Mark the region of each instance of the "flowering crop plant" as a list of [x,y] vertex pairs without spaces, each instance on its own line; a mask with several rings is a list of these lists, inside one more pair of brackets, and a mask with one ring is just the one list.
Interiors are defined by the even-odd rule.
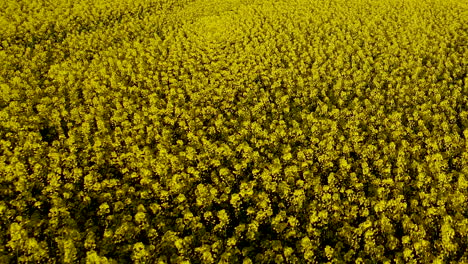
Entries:
[[0,263],[351,263],[468,263],[468,0],[53,0],[0,0]]

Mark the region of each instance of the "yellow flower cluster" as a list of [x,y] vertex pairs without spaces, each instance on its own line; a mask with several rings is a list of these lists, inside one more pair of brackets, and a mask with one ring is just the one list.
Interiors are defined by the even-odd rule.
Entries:
[[159,0],[0,0],[0,231],[0,263],[390,263],[468,263],[468,34],[468,4],[466,0]]

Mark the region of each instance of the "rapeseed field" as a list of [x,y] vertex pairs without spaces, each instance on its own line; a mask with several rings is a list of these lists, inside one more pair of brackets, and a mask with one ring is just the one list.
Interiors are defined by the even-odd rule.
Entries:
[[0,0],[0,263],[419,263],[468,263],[468,0],[60,0]]

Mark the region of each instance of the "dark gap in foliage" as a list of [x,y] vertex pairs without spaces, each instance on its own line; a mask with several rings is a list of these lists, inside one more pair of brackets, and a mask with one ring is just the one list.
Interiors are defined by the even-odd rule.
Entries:
[[365,181],[363,182],[364,188],[365,197],[368,198],[374,197],[376,193],[376,188],[373,184],[368,181]]
[[[198,212],[198,216],[200,217],[200,221],[203,225],[203,227],[205,230],[205,232],[212,233],[214,228],[216,224],[211,221],[207,221],[204,216],[204,212],[205,214],[206,210],[201,210],[197,209],[192,212]],[[233,210],[228,210],[228,214],[231,221],[232,223],[233,218],[230,218],[232,217],[230,216],[235,214],[230,212]],[[227,233],[227,237],[230,237],[229,234],[230,229],[231,225],[229,225],[226,232]],[[215,215],[214,217],[216,217]]]
[[359,156],[356,152],[352,151],[349,153],[349,156],[355,161],[359,160]]
[[237,211],[236,210],[233,206],[229,206],[227,209],[228,215],[230,219],[230,221],[226,230],[226,237],[228,238],[232,237],[235,233],[235,228],[244,223],[248,223],[247,209],[249,205],[248,203],[244,202],[243,201]]
[[46,228],[39,238],[42,241],[47,241],[48,250],[48,254],[50,258],[55,260],[60,259],[60,248],[55,238],[56,238],[56,234],[51,230],[47,228]]
[[106,248],[102,249],[100,253],[109,259],[119,260],[118,264],[119,263],[133,263],[131,256],[131,247],[127,246],[125,246],[129,244],[127,241],[127,244],[123,243],[119,243],[119,246],[111,246],[111,248],[110,249]]
[[32,109],[34,114],[38,114],[39,113],[37,107],[36,103],[35,105],[32,106]]
[[463,237],[461,236],[460,232],[456,232],[455,234],[455,238],[454,239],[458,245],[461,249],[457,250],[458,251],[454,254],[449,256],[448,262],[451,263],[462,263],[461,259],[462,261],[463,256],[467,255],[468,249],[468,245],[466,237],[467,236]]
[[59,134],[56,128],[52,126],[45,126],[39,130],[40,133],[43,141],[48,142],[46,143],[50,144],[54,141],[59,139]]
[[96,198],[93,198],[93,195],[90,195],[91,199],[89,204],[82,202],[78,203],[76,207],[74,207],[70,210],[71,215],[80,216],[76,218],[77,226],[80,232],[84,232],[88,229],[92,229],[94,227],[98,227],[97,214],[99,208],[99,204]]
[[172,137],[172,144],[177,145],[177,141],[180,140],[184,141],[182,142],[187,142],[189,141],[187,137],[187,131],[186,131],[181,127],[179,123],[179,119],[180,115],[175,118],[176,120],[175,124],[172,127],[173,136]]
[[326,255],[325,254],[325,249],[327,245],[332,247],[333,249],[334,247],[334,245],[331,245],[320,243],[320,245],[318,249],[317,248],[318,254],[316,259],[318,262],[319,263],[328,263],[329,261]]
[[[462,171],[463,169],[463,165],[462,158],[459,156],[460,154],[455,157],[450,157],[448,160],[448,171],[451,172],[457,171]],[[455,178],[451,180],[456,180]]]
[[74,91],[77,93],[76,97],[81,101],[76,103],[84,103],[84,98],[85,98],[83,93],[83,89],[80,84],[77,89]]
[[69,129],[66,121],[65,120],[61,120],[60,123],[60,125],[64,134],[68,139],[69,136]]
[[272,228],[271,223],[265,222],[267,223],[263,222],[264,223],[260,223],[258,230],[258,231],[260,235],[259,239],[263,241],[266,240],[279,240],[279,236],[277,232]]
[[[148,236],[148,233],[146,229],[139,229],[135,237],[135,241],[140,242],[141,242],[146,246],[151,244],[151,242]],[[191,233],[186,233],[189,231],[185,230],[184,231],[184,236],[191,235]]]
[[18,192],[16,190],[15,186],[11,183],[3,181],[2,182],[2,186],[0,189],[0,195],[3,199],[4,200],[9,201],[13,200],[18,196]]
[[[465,115],[465,120],[461,115],[461,114],[457,114],[456,123],[457,126],[460,130],[460,135],[463,139],[468,140],[465,136],[463,132],[464,130],[468,128],[468,121]],[[462,111],[458,112],[460,113]]]
[[383,258],[384,257],[390,259],[394,259],[397,255],[402,249],[401,245],[400,245],[393,249],[393,250],[388,248],[388,246],[386,246],[386,250],[384,250]]
[[402,222],[400,221],[402,220],[398,220],[394,225],[395,229],[395,236],[400,242],[405,234]]
[[203,172],[202,174],[201,172],[201,183],[205,185],[214,185],[214,182],[211,176],[211,173],[207,172]]
[[41,215],[45,217],[44,219],[46,219],[50,210],[52,207],[50,199],[49,199],[44,195],[43,194],[43,186],[37,184],[35,185],[34,185],[31,191],[31,194],[33,198],[41,203],[41,205],[39,206],[30,205],[32,206],[30,207],[34,209],[32,210],[38,211]]
[[98,168],[98,173],[104,177],[104,179],[123,179],[123,175],[119,168],[118,169],[117,165],[111,164],[108,162],[106,162],[106,164]]
[[414,197],[417,197],[418,190],[417,189],[414,185],[409,183],[410,184],[405,184],[403,187],[403,194],[406,200],[409,201]]
[[39,198],[39,197],[42,193],[42,189],[40,185],[39,187],[39,183],[34,183],[32,187],[30,192],[32,197],[35,198]]
[[320,244],[324,246],[327,245],[336,245],[336,244],[339,240],[337,239],[339,238],[338,233],[339,226],[336,223],[330,222],[325,225],[324,230],[321,237],[323,243]]
[[[337,245],[339,245],[339,253],[341,253],[339,257],[342,262],[343,260],[343,256],[348,252],[353,249],[351,245],[348,243],[347,243],[345,239],[339,240],[341,239],[337,239]],[[337,236],[338,238],[338,233]]]
[[322,186],[328,185],[328,174],[326,173],[322,173],[324,172],[320,173],[319,178],[320,176],[320,182]]

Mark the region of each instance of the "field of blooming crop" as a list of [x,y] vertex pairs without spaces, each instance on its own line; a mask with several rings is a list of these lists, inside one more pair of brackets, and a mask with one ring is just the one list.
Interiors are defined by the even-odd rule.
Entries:
[[53,0],[0,0],[0,263],[425,263],[468,263],[468,0]]

